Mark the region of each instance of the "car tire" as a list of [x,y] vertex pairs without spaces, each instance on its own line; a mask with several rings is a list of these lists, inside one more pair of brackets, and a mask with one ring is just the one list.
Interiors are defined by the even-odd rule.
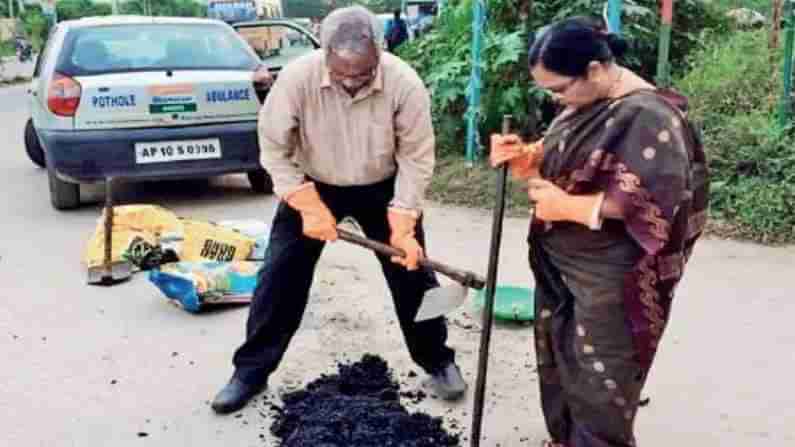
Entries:
[[51,202],[53,207],[58,210],[66,210],[78,208],[80,204],[80,188],[78,184],[66,182],[58,178],[53,168],[49,165],[47,168]]
[[40,143],[35,129],[33,125],[32,119],[29,119],[25,125],[24,136],[24,141],[27,154],[31,161],[38,166],[44,168],[46,163],[44,150]]
[[257,170],[255,171],[250,171],[247,173],[249,182],[253,191],[260,194],[269,194],[273,193],[273,182],[271,176],[264,170]]

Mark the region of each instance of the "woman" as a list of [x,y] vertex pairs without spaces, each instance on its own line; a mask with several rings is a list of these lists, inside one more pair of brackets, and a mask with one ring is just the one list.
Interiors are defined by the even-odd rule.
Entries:
[[702,145],[685,117],[686,99],[672,92],[659,90],[615,61],[628,47],[619,37],[607,33],[589,19],[574,17],[551,26],[530,45],[530,70],[537,85],[550,91],[565,109],[553,122],[542,141],[524,145],[517,136],[492,135],[491,160],[494,166],[507,162],[514,176],[528,181],[530,198],[535,208],[529,239],[531,264],[536,280],[536,316],[535,337],[543,413],[552,439],[544,445],[559,447],[614,447],[635,446],[633,427],[639,398],[669,316],[674,289],[706,221],[708,177]]

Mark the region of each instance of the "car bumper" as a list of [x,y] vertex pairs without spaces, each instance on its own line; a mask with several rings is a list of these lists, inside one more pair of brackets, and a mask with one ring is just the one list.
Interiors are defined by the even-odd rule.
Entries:
[[[147,180],[205,177],[260,169],[256,121],[170,128],[124,129],[67,131],[37,130],[49,161],[59,176],[67,180],[82,183],[89,183],[101,181],[108,177],[118,177],[130,179]],[[220,140],[222,157],[213,159],[180,161],[140,164],[136,163],[135,143],[205,139],[216,138]]]

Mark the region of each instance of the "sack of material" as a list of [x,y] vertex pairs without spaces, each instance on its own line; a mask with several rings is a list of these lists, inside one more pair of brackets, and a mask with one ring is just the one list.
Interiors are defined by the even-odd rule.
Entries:
[[256,286],[258,272],[262,266],[262,262],[240,261],[231,262],[182,262],[166,264],[149,272],[149,280],[174,304],[191,313],[197,313],[208,306],[216,305],[250,303]]
[[184,235],[182,241],[176,245],[180,261],[216,261],[220,262],[239,261],[248,259],[255,245],[255,240],[235,230],[214,223],[183,219]]
[[[111,263],[115,264],[126,262],[140,269],[147,269],[165,262],[172,262],[177,260],[176,253],[166,254],[162,248],[160,239],[181,239],[184,232],[182,223],[176,215],[161,207],[149,205],[129,205],[125,206],[114,207],[113,222],[111,238]],[[84,264],[90,269],[103,266],[105,258],[105,218],[104,214],[98,219],[95,231],[87,244],[84,255]]]
[[263,221],[257,220],[227,220],[223,221],[219,221],[218,225],[236,230],[245,235],[255,240],[254,246],[249,256],[248,260],[263,260],[270,236],[270,226]]
[[[262,245],[267,243],[267,226],[258,228],[261,234],[250,236],[238,230],[233,226],[225,226],[209,222],[180,218],[170,211],[158,206],[150,205],[127,205],[114,207],[112,234],[111,264],[126,262],[132,264],[136,269],[147,270],[163,264],[178,261],[240,261],[248,259],[263,252]],[[105,258],[105,225],[104,214],[98,221],[94,233],[88,242],[84,255],[84,263],[90,270],[103,266]],[[255,253],[257,245],[260,249]]]

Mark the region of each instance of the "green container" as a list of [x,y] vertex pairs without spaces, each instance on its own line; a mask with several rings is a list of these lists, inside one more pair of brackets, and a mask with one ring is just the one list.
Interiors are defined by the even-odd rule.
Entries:
[[[534,317],[534,301],[533,290],[528,288],[508,286],[497,286],[495,293],[494,317],[501,320],[516,321],[533,321]],[[477,292],[475,298],[475,306],[478,311],[482,310],[485,305],[485,288]]]

